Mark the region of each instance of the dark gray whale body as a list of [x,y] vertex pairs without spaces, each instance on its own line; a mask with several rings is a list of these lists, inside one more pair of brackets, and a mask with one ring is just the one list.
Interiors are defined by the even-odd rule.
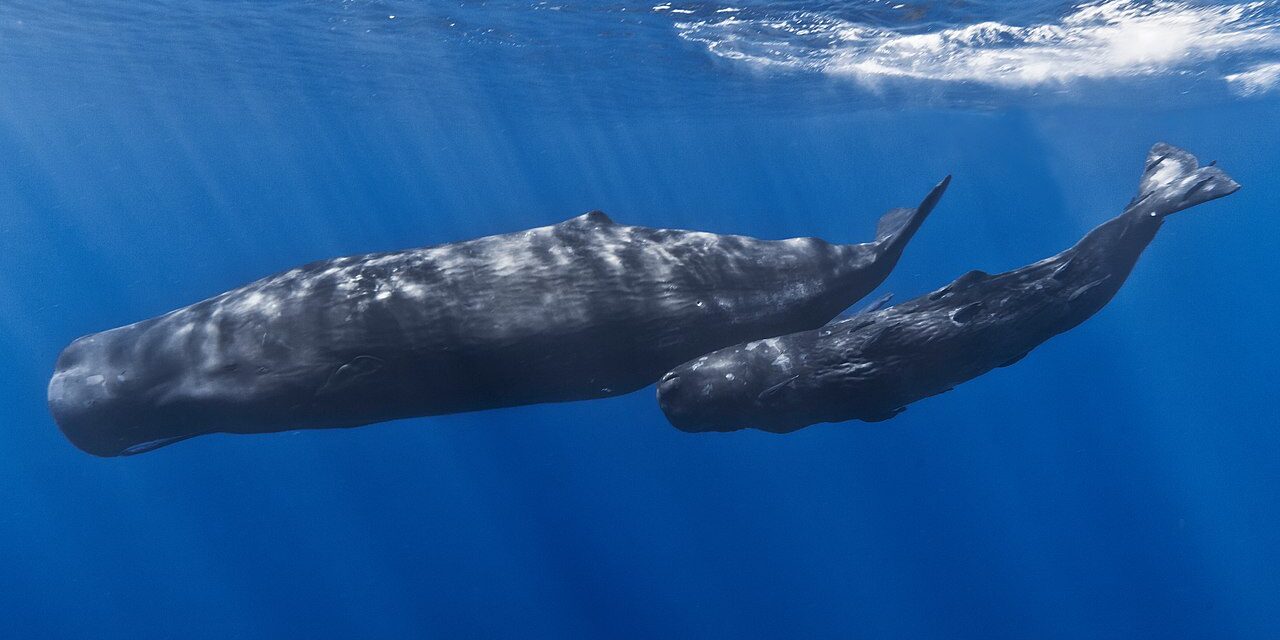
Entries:
[[669,368],[696,356],[738,342],[820,326],[881,284],[946,187],[945,180],[915,209],[895,209],[881,218],[875,242],[837,246],[812,238],[769,241],[707,233],[619,225],[597,211],[548,227],[427,248],[320,261],[259,281],[153,319],[77,339],[61,353],[47,393],[51,411],[66,436],[84,451],[105,456],[138,453],[197,435],[215,432],[255,433],[304,428],[350,427],[393,419],[536,403],[588,399],[627,393],[652,383]]
[[1200,168],[1193,155],[1165,144],[1157,144],[1150,152],[1138,195],[1120,215],[1090,232],[1073,247],[1053,257],[997,276],[974,270],[935,292],[890,308],[862,314],[812,330],[731,347],[700,357],[669,372],[658,385],[659,404],[674,426],[687,431],[727,431],[750,427],[784,433],[817,423],[852,420],[881,421],[898,414],[909,403],[950,390],[954,386],[996,368],[1015,363],[1039,344],[1083,322],[1111,300],[1168,214],[1233,193],[1240,186],[1214,166]]

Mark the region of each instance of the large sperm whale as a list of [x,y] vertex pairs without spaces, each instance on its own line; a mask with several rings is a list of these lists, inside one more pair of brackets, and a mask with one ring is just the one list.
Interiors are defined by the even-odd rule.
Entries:
[[946,179],[915,209],[894,209],[881,218],[872,243],[838,245],[811,238],[768,241],[739,236],[621,225],[596,211],[548,227],[425,248],[320,261],[267,278],[155,318],[77,339],[61,353],[47,391],[51,411],[65,435],[82,450],[104,456],[135,454],[193,436],[215,432],[254,433],[306,428],[350,427],[393,419],[538,403],[598,398],[631,392],[656,381],[666,370],[690,358],[738,342],[820,326],[881,284],[946,188]]
[[657,386],[660,405],[673,426],[688,431],[731,431],[746,427],[784,433],[817,423],[853,420],[880,421],[893,417],[912,402],[941,393],[993,369],[1013,364],[1047,340],[1078,325],[1105,306],[1119,290],[1139,257],[1170,214],[1235,192],[1240,186],[1215,166],[1200,167],[1191,154],[1166,144],[1156,144],[1149,153],[1138,196],[1117,217],[1092,230],[1074,246],[1048,259],[996,276],[973,270],[939,290],[890,308],[867,312],[820,328],[733,346],[695,359],[666,374]]

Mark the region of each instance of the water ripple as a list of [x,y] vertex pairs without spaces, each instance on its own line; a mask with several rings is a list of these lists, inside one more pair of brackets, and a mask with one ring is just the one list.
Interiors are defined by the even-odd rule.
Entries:
[[[675,25],[681,38],[701,44],[712,54],[759,68],[810,71],[846,77],[871,86],[895,80],[977,84],[1000,88],[1058,86],[1078,80],[1098,80],[1207,72],[1214,64],[1237,65],[1248,59],[1276,62],[1280,53],[1280,24],[1274,2],[1205,5],[1168,1],[1107,0],[1077,5],[1056,19],[1018,23],[992,19],[973,22],[932,23],[927,27],[856,20],[827,12],[799,11],[749,18],[737,16],[681,21]],[[1275,83],[1263,70],[1253,75],[1236,69],[1217,77],[1256,90]]]

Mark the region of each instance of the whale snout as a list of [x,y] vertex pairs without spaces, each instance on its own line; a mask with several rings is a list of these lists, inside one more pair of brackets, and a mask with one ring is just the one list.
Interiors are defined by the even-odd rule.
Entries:
[[731,418],[741,411],[743,403],[737,392],[730,387],[731,381],[722,375],[717,376],[685,366],[667,373],[658,383],[657,390],[659,406],[671,424],[682,431],[693,432],[725,431],[737,429]]
[[138,392],[149,385],[131,367],[121,363],[113,336],[109,332],[80,338],[68,345],[59,356],[47,389],[47,401],[52,416],[67,439],[80,449],[90,454],[107,457],[137,453],[173,441],[171,434],[153,434],[148,431],[152,411],[146,404],[146,395]]
[[659,398],[661,398],[666,394],[671,394],[676,392],[680,387],[680,377],[678,373],[674,371],[669,371],[659,380],[658,387]]
[[77,447],[91,454],[102,456],[118,456],[128,445],[118,434],[118,425],[114,424],[113,414],[118,414],[121,408],[112,391],[103,346],[96,336],[88,336],[75,341],[65,348],[60,355],[47,389],[47,398],[50,411],[62,432]]
[[673,426],[684,431],[696,432],[707,430],[700,427],[700,422],[697,418],[696,406],[689,390],[690,386],[687,380],[676,371],[670,371],[662,377],[657,386],[657,397],[659,406]]
[[110,425],[102,425],[100,406],[107,406],[90,392],[76,386],[64,377],[56,376],[50,382],[48,393],[48,403],[50,411],[64,436],[78,448],[94,455],[106,457],[120,455],[127,446],[116,441],[110,434]]

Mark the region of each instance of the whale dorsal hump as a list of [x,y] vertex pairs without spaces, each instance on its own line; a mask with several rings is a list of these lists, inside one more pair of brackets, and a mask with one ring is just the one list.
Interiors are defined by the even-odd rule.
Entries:
[[940,289],[933,292],[928,295],[928,300],[937,300],[942,298],[949,294],[958,292],[991,278],[990,274],[980,270],[971,270],[961,276],[951,283]]
[[990,278],[991,275],[981,270],[971,270],[958,278],[952,285],[952,290],[961,290],[982,282]]
[[602,211],[598,210],[593,210],[568,220],[561,224],[580,226],[589,226],[594,227],[612,225],[616,224],[609,216]]

